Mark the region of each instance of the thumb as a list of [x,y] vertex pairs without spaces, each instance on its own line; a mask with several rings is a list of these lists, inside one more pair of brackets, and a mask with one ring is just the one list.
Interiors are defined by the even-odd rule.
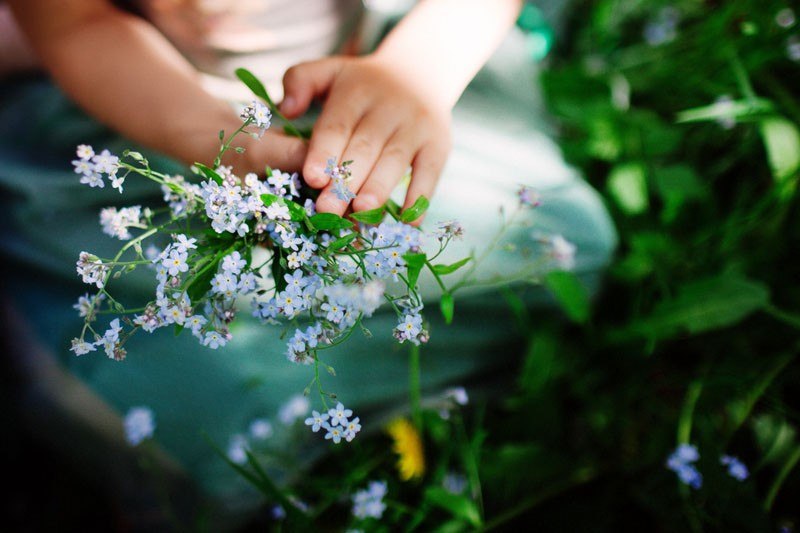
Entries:
[[283,77],[284,93],[284,98],[279,107],[281,112],[289,118],[295,118],[305,113],[314,98],[326,93],[336,75],[340,70],[345,58],[337,57],[333,57],[299,64],[288,69]]

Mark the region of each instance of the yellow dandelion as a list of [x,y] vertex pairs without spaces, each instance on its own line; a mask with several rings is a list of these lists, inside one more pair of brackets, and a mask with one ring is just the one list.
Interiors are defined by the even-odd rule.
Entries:
[[400,478],[405,481],[415,478],[421,477],[425,471],[425,463],[423,445],[419,433],[412,423],[405,419],[399,418],[390,423],[386,429],[393,441],[393,451],[399,455],[397,466]]

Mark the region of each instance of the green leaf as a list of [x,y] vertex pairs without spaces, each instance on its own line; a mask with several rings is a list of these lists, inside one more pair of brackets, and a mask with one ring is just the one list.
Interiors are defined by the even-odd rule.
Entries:
[[297,203],[275,195],[274,194],[264,193],[260,197],[265,207],[268,207],[276,202],[287,207],[288,208],[291,220],[296,221],[301,221],[307,218],[307,214],[304,207]]
[[282,291],[286,288],[287,284],[286,280],[284,279],[284,275],[286,272],[286,268],[283,262],[281,253],[279,248],[275,247],[273,250],[273,256],[271,262],[271,272],[276,288],[278,292]]
[[345,247],[358,237],[358,233],[352,232],[340,238],[335,240],[329,244],[328,249],[331,250],[338,250]]
[[425,491],[425,499],[432,504],[441,508],[449,512],[455,517],[465,520],[473,527],[480,527],[482,524],[481,516],[476,504],[468,496],[460,494],[454,494],[441,487],[432,486]]
[[221,176],[217,172],[212,169],[201,163],[195,163],[194,166],[207,178],[214,181],[218,184],[222,184],[223,180]]
[[744,278],[735,274],[726,274],[686,284],[679,288],[677,297],[664,301],[657,305],[651,315],[631,325],[629,329],[632,333],[654,339],[669,338],[684,331],[694,334],[732,326],[769,303],[769,288],[762,283]]
[[695,122],[714,121],[728,119],[734,119],[738,121],[750,121],[773,111],[773,106],[771,102],[764,99],[757,98],[755,99],[746,99],[733,101],[725,103],[715,103],[705,106],[688,109],[678,113],[676,119],[676,123],[688,123]]
[[673,166],[659,167],[655,168],[652,175],[655,189],[663,200],[664,206],[661,216],[662,220],[668,223],[674,221],[683,205],[689,201],[702,199],[708,196],[708,187],[700,179],[691,166],[683,165],[671,165]]
[[243,68],[239,68],[235,70],[236,76],[257,96],[265,100],[273,108],[274,104],[260,80],[248,70]]
[[777,183],[781,183],[794,174],[800,167],[800,134],[796,126],[791,122],[781,117],[773,117],[761,120],[760,131],[767,153],[771,170]]
[[360,222],[367,224],[377,224],[381,222],[384,216],[385,212],[385,206],[383,206],[371,210],[355,212],[350,215],[351,218]]
[[286,200],[282,198],[281,199],[288,208],[290,213],[291,220],[296,221],[302,221],[307,218],[307,213],[304,207],[291,200]]
[[635,215],[643,213],[647,210],[649,205],[644,167],[638,163],[626,163],[615,166],[611,171],[607,183],[609,192],[623,212],[629,215]]
[[222,258],[222,254],[217,254],[217,256],[202,268],[195,277],[190,280],[187,285],[187,294],[191,302],[199,301],[211,289],[211,282],[217,270],[218,265]]
[[440,275],[445,275],[450,274],[455,272],[463,266],[467,264],[472,258],[468,257],[456,262],[449,265],[439,264],[433,265],[432,269],[436,274]]
[[440,308],[446,324],[451,324],[453,319],[454,311],[454,299],[452,293],[447,292],[442,295],[440,301]]
[[283,127],[284,132],[288,135],[307,140],[311,138],[312,133],[312,129],[309,127],[303,128],[299,128],[287,122]]
[[400,207],[395,201],[390,198],[386,202],[384,206],[386,211],[396,220],[399,220],[400,214]]
[[423,253],[406,253],[403,257],[407,264],[408,278],[408,282],[410,287],[416,286],[419,275],[426,261],[426,255]]
[[350,221],[333,213],[318,213],[309,218],[311,222],[316,229],[323,231],[335,232],[344,229],[350,229],[355,225]]
[[429,206],[429,201],[426,197],[421,195],[417,199],[414,204],[400,213],[400,222],[409,223],[414,221],[421,217],[427,210]]
[[282,199],[273,194],[265,193],[260,196],[261,199],[265,207],[268,207],[273,203]]
[[176,337],[179,336],[182,331],[183,331],[184,327],[182,324],[177,324],[176,322],[174,329],[174,334]]
[[589,293],[579,280],[576,275],[571,272],[565,271],[551,271],[544,278],[544,284],[554,297],[568,317],[574,322],[583,324],[588,320],[590,313]]

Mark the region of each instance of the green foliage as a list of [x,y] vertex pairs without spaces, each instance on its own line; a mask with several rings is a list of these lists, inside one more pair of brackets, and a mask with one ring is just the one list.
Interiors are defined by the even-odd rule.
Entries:
[[[799,393],[800,280],[800,200],[796,190],[800,161],[800,75],[787,54],[787,41],[797,30],[776,25],[776,14],[788,4],[778,0],[733,2],[580,0],[571,2],[567,24],[542,73],[545,103],[557,122],[558,141],[567,160],[603,195],[619,232],[619,247],[601,291],[591,299],[581,275],[553,271],[541,280],[570,320],[524,305],[542,289],[506,289],[512,325],[525,332],[524,344],[501,346],[486,357],[498,360],[497,371],[481,376],[470,405],[442,416],[433,390],[422,403],[422,431],[427,469],[423,479],[406,483],[398,480],[389,443],[382,434],[362,441],[357,451],[335,452],[298,485],[298,496],[314,503],[314,519],[331,529],[362,528],[369,531],[526,531],[534,524],[544,531],[771,531],[800,522],[796,503],[800,494]],[[368,479],[388,479],[390,500],[382,521],[353,521],[345,496],[363,487]],[[704,484],[697,492],[681,484],[664,463],[678,441],[696,444]],[[428,205],[422,198],[405,212],[395,203],[352,215],[352,220],[375,225],[387,214],[404,221],[417,220]],[[438,276],[449,275],[470,262],[431,265],[424,254],[406,254],[412,286],[425,266]],[[648,45],[643,35],[663,19],[666,7],[679,13],[672,38]],[[732,479],[718,460],[723,453],[737,456],[750,468],[751,478],[743,482]],[[467,485],[460,494],[442,489],[446,472],[462,473]],[[335,231],[339,218],[309,219],[317,230]],[[446,322],[453,318],[453,301],[446,290],[439,306]],[[350,244],[345,237],[330,244],[337,249]],[[427,360],[422,346],[422,365],[445,363]]]
[[[800,379],[796,355],[800,342],[797,317],[800,270],[791,250],[800,249],[799,201],[796,188],[800,166],[800,78],[786,51],[793,30],[775,23],[784,2],[748,0],[711,5],[693,2],[599,2],[575,2],[568,32],[543,75],[546,100],[557,119],[565,156],[604,195],[619,231],[620,245],[603,291],[591,309],[591,327],[552,326],[552,332],[534,332],[520,375],[520,393],[508,404],[508,416],[542,417],[526,431],[509,432],[508,442],[532,442],[529,455],[495,473],[498,478],[526,465],[529,471],[550,466],[553,480],[570,476],[570,466],[556,466],[560,457],[607,471],[609,475],[554,505],[530,504],[524,513],[557,529],[614,531],[631,527],[665,530],[773,530],[799,519],[793,502],[798,496],[797,388],[789,385]],[[703,487],[697,492],[681,486],[663,463],[678,440],[691,442],[699,448]],[[717,462],[722,453],[739,456],[751,470],[751,479],[742,483],[731,479]],[[608,517],[587,525],[579,517],[561,518],[582,505]],[[679,14],[673,39],[658,31],[665,13]],[[655,27],[662,40],[648,44],[643,36]],[[558,297],[549,278],[544,283]]]
[[544,285],[553,295],[569,318],[574,321],[580,323],[584,323],[588,320],[590,311],[588,291],[581,283],[575,274],[565,271],[552,271],[547,274],[544,279]]
[[370,210],[355,212],[350,215],[351,218],[357,221],[367,224],[377,224],[381,222],[386,212],[386,206],[383,206]]
[[429,206],[429,202],[427,198],[420,195],[412,205],[400,213],[400,222],[409,223],[413,222],[423,215]]

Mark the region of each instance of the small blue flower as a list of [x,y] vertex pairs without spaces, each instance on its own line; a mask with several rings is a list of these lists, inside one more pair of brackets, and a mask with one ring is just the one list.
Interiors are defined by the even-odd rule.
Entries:
[[745,481],[749,476],[749,470],[738,458],[728,455],[723,455],[719,458],[721,464],[728,467],[728,474],[739,481]]
[[694,489],[699,489],[702,485],[702,476],[692,463],[698,461],[700,456],[696,446],[684,443],[679,445],[668,458],[666,464],[667,468],[675,472],[678,476],[680,481]]

